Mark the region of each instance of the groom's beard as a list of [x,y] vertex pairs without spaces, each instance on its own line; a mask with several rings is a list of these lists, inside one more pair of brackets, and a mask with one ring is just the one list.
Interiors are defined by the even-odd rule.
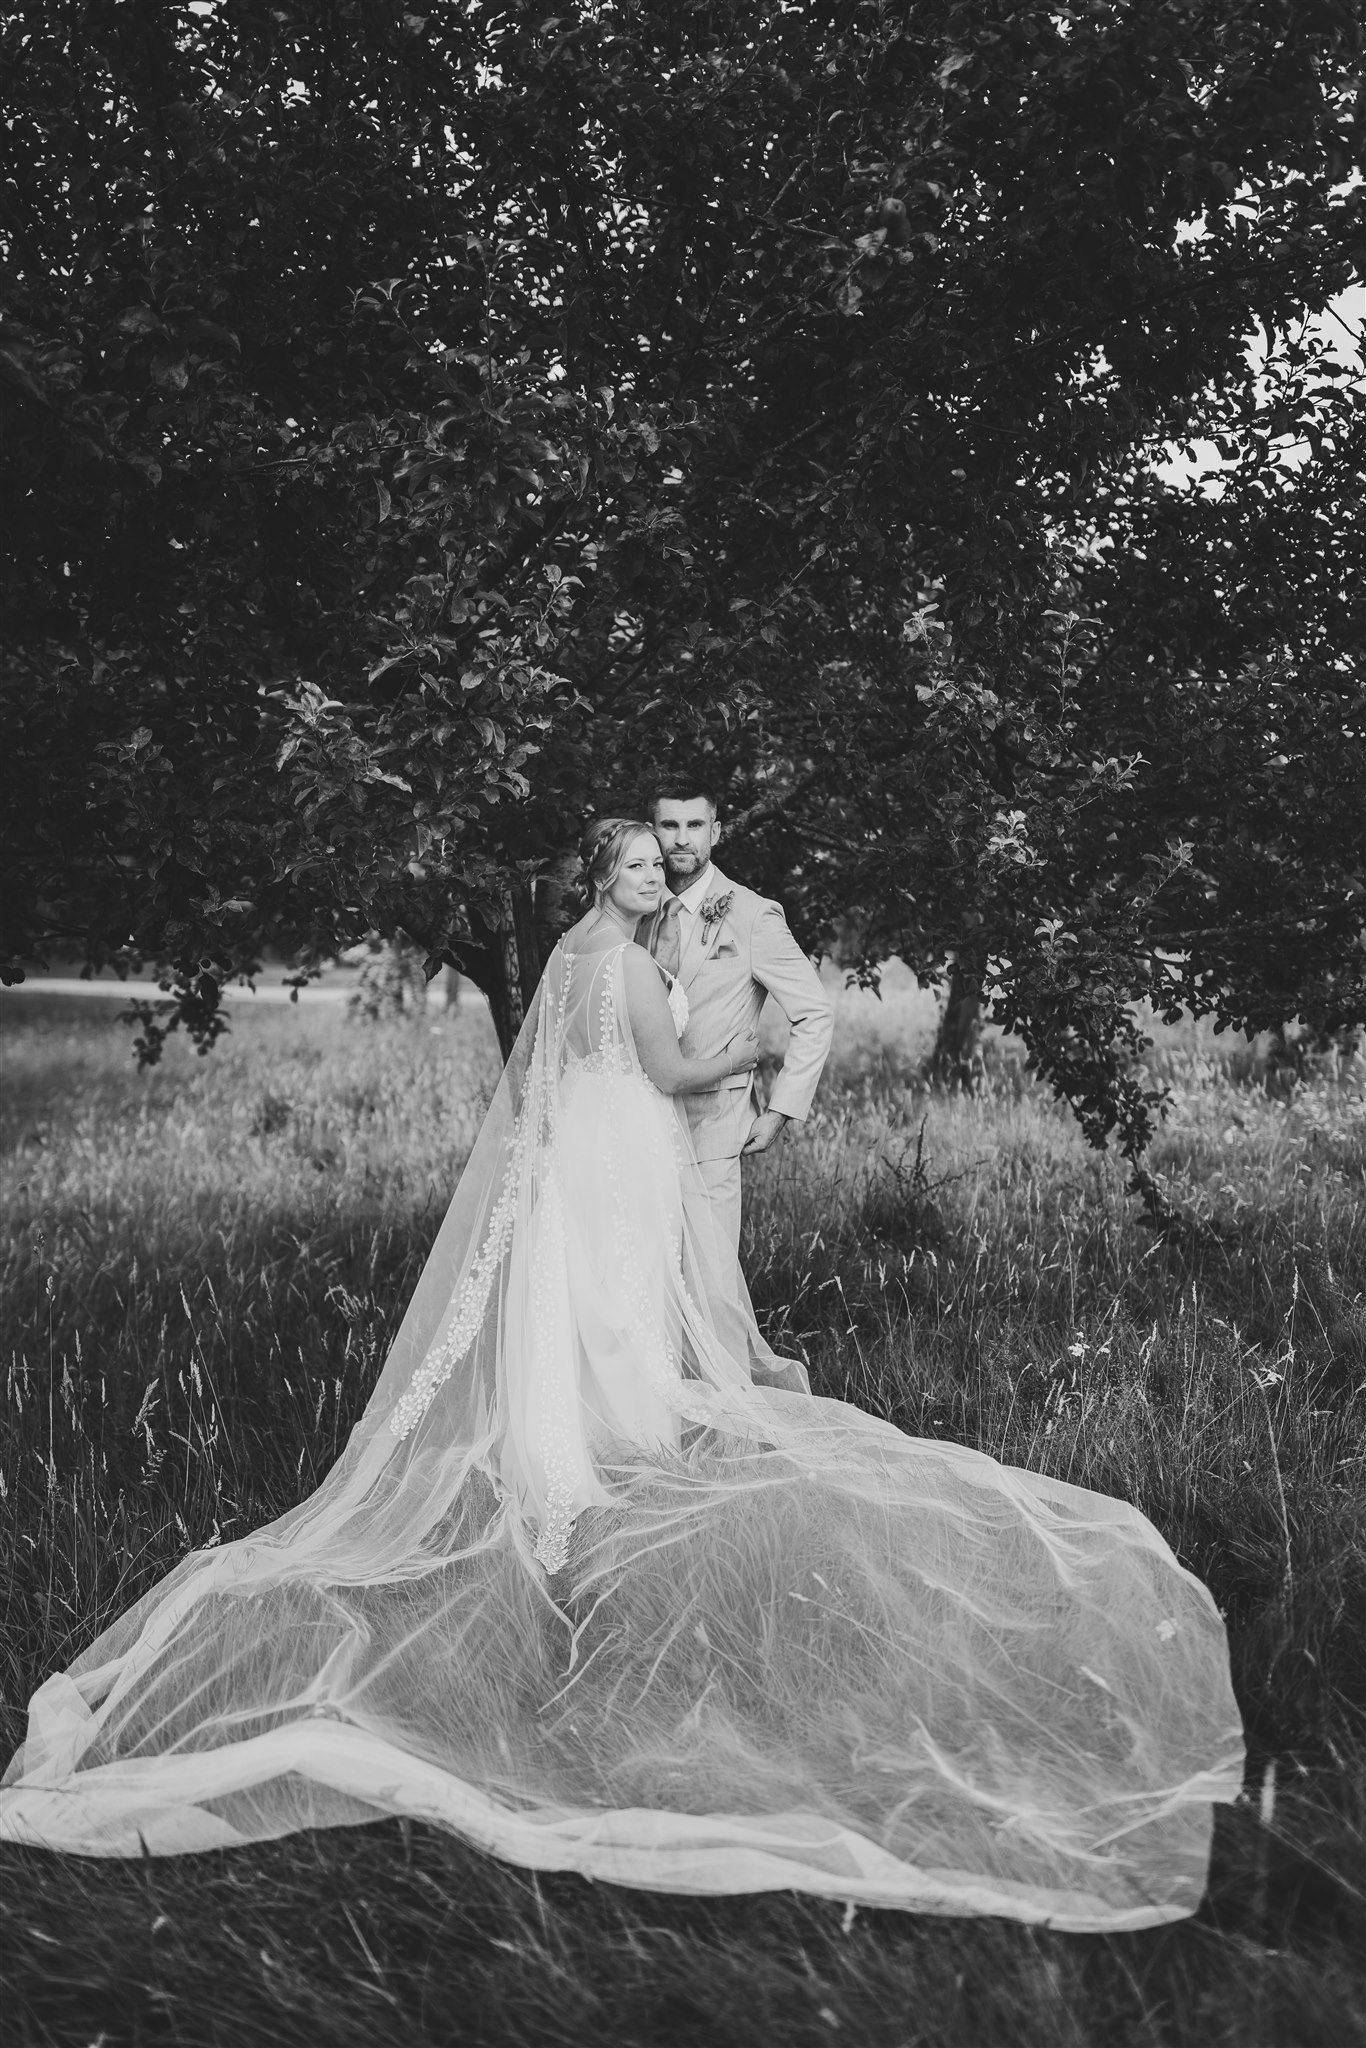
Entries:
[[684,884],[696,878],[703,870],[706,863],[690,850],[665,856],[665,865],[666,875],[670,882],[680,882]]

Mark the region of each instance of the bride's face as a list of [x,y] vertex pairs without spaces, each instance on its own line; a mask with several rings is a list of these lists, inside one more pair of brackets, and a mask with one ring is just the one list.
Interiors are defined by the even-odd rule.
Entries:
[[665,888],[664,860],[659,843],[652,832],[641,832],[627,846],[619,869],[605,893],[605,899],[623,917],[629,919],[652,915],[659,905]]

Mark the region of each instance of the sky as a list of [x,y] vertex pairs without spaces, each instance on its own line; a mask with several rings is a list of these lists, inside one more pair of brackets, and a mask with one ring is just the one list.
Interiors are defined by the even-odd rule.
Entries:
[[[1366,408],[1366,284],[1353,284],[1339,293],[1322,314],[1306,321],[1304,332],[1308,341],[1321,343],[1330,357],[1352,375],[1360,405]],[[1158,465],[1158,474],[1175,486],[1197,488],[1216,495],[1220,489],[1219,474],[1227,465],[1211,442],[1196,441],[1194,459],[1170,443],[1168,460]],[[1295,468],[1309,457],[1309,444],[1288,439],[1281,446],[1281,462]],[[1248,338],[1247,357],[1255,371],[1266,360],[1266,338],[1259,332]]]

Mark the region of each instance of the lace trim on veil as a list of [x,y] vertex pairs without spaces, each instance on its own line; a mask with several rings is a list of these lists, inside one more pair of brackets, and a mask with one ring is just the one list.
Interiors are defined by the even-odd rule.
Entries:
[[437,1392],[470,1349],[483,1322],[496,1273],[506,1253],[515,1220],[522,1147],[519,1121],[501,1192],[491,1216],[487,1236],[474,1265],[453,1304],[452,1315],[444,1333],[428,1351],[393,1410],[388,1423],[392,1433],[400,1441],[410,1435],[429,1408]]
[[[470,1350],[483,1323],[496,1275],[508,1251],[516,1218],[529,1137],[544,1121],[554,1130],[555,1092],[550,1079],[552,1064],[542,1049],[533,1066],[530,1084],[509,1141],[509,1154],[499,1195],[491,1213],[483,1243],[462,1287],[454,1298],[446,1322],[393,1409],[388,1423],[393,1436],[401,1441],[411,1434],[428,1410],[436,1394]],[[557,1028],[557,1053],[565,1015],[564,994],[570,972],[571,956],[565,952]],[[550,1007],[544,991],[537,1037],[544,1031]]]

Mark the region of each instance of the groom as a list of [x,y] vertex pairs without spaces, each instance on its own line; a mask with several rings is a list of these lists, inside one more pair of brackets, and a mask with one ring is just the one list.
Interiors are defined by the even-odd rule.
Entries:
[[714,798],[691,781],[657,783],[648,814],[661,844],[670,894],[648,927],[648,944],[660,964],[682,979],[691,1013],[681,1043],[688,1058],[706,1058],[722,1051],[739,1033],[756,1030],[766,995],[772,995],[792,1026],[789,1046],[766,1108],[759,1107],[751,1074],[737,1075],[714,1091],[682,1097],[711,1206],[724,1240],[738,1253],[741,1216],[741,1158],[765,1151],[788,1121],[807,1117],[832,1038],[833,1008],[813,965],[791,936],[781,905],[729,880],[711,859],[720,831]]

